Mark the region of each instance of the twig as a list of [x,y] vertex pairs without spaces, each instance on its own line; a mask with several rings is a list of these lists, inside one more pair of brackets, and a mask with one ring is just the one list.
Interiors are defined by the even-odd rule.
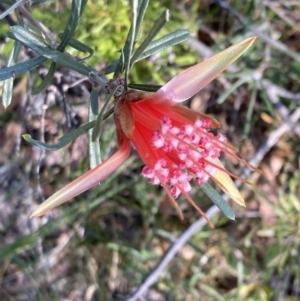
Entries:
[[226,10],[234,16],[239,22],[245,26],[247,26],[251,32],[262,39],[266,42],[273,46],[275,48],[285,53],[297,61],[300,62],[300,55],[294,51],[290,50],[286,45],[280,42],[273,39],[256,27],[256,26],[249,24],[245,17],[233,9],[226,1],[218,0],[217,3],[218,1],[220,7]]
[[[289,123],[292,130],[300,137],[300,127],[293,122],[289,118],[289,110],[284,106],[280,100],[280,97],[287,98],[294,101],[300,106],[300,93],[293,93],[282,88],[266,79],[262,78],[263,74],[263,70],[268,66],[262,65],[255,71],[252,75],[245,78],[245,83],[248,82],[248,83],[254,80],[258,83],[258,89],[266,91],[269,98],[276,108],[283,119],[284,123]],[[187,43],[192,47],[205,59],[206,59],[214,55],[214,52],[208,47],[204,44],[194,38],[190,38]],[[223,86],[225,90],[231,88],[231,83],[222,77],[218,77],[218,79]],[[237,72],[240,70],[238,68],[234,63],[226,69],[230,72]]]
[[[159,278],[166,267],[186,242],[204,226],[208,223],[204,218],[200,218],[195,222],[185,231],[178,237],[162,259],[139,287],[136,291],[127,301],[137,301],[149,288],[151,286],[158,281],[158,277]],[[282,135],[290,130],[290,125],[287,123],[283,123],[278,129],[274,130],[266,140],[261,146],[256,154],[249,163],[256,167],[260,164],[266,153],[277,143],[279,139]],[[215,206],[213,206],[207,211],[206,215],[211,219],[217,214],[219,213],[219,209]],[[293,114],[291,114],[290,119],[293,123],[300,119],[300,108],[297,108]],[[249,175],[251,171],[250,169],[246,168],[243,173],[243,178]],[[236,182],[236,186],[239,187],[241,186],[241,182]],[[228,200],[228,196],[224,196],[224,200]]]
[[278,86],[269,81],[270,80],[263,79],[262,82],[262,84],[264,87],[265,88],[275,89],[277,95],[283,97],[283,98],[287,98],[291,100],[294,100],[299,106],[300,104],[300,93],[293,93],[289,91],[284,89],[284,88]]

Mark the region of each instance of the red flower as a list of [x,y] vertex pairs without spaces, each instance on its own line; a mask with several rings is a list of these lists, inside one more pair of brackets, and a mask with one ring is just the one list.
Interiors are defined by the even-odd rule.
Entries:
[[248,38],[205,61],[190,68],[175,77],[154,94],[132,90],[124,92],[115,102],[115,121],[120,149],[111,157],[95,168],[89,171],[50,197],[33,212],[31,216],[39,216],[101,182],[120,166],[130,154],[130,140],[146,165],[142,171],[142,175],[155,185],[161,185],[166,191],[174,206],[182,218],[182,214],[175,199],[179,194],[183,194],[188,201],[203,215],[205,215],[189,196],[192,187],[191,182],[200,185],[212,178],[233,200],[241,205],[245,205],[243,198],[235,186],[230,176],[235,176],[226,170],[219,160],[220,153],[224,152],[247,164],[246,162],[236,156],[233,147],[227,143],[226,137],[220,134],[214,135],[210,130],[219,127],[219,123],[210,117],[177,105],[179,103],[191,97],[210,82],[228,66],[250,47],[255,38]]

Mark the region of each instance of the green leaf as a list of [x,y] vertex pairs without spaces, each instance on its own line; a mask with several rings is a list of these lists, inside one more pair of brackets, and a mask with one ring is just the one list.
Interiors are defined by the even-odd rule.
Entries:
[[211,200],[223,213],[226,217],[232,220],[235,220],[235,214],[231,207],[228,204],[216,190],[208,183],[203,183],[200,187],[203,191]]
[[129,88],[130,86],[130,88],[144,91],[151,92],[155,92],[159,90],[162,86],[158,85],[141,84],[138,84],[132,83],[128,85]]
[[136,28],[135,32],[134,45],[136,41],[137,41],[139,33],[140,33],[140,29],[143,21],[145,12],[148,6],[149,0],[141,0],[140,2],[139,0],[138,10],[138,14],[136,22]]
[[114,78],[125,71],[125,88],[127,85],[127,78],[129,71],[130,65],[130,61],[132,54],[135,39],[136,35],[137,12],[138,8],[138,0],[132,0],[131,3],[131,9],[132,15],[131,22],[131,26],[127,36],[126,41],[121,53],[118,66],[115,71]]
[[94,119],[88,121],[92,121],[95,120],[98,115],[99,108],[98,97],[98,93],[97,89],[94,88],[96,87],[93,87],[90,96],[90,100],[91,114],[96,118],[92,118]]
[[47,89],[50,84],[51,84],[56,68],[56,63],[52,62],[51,61],[51,65],[47,74],[43,80],[42,81],[40,85],[32,90],[32,95],[36,95]]
[[[94,50],[90,47],[83,43],[77,40],[72,38],[67,45],[81,52],[89,53],[89,55],[88,56],[81,59],[78,59],[78,62],[80,62],[88,59],[93,56],[94,52]],[[62,36],[62,34],[59,34],[60,39]]]
[[63,52],[65,48],[69,43],[72,38],[78,23],[80,17],[82,13],[87,2],[87,0],[73,0],[72,3],[71,12],[70,17],[63,33],[61,36],[61,42],[57,50]]
[[36,38],[33,34],[24,28],[16,25],[12,27],[12,32],[15,37],[26,46],[32,49],[43,56],[59,64],[69,68],[77,72],[86,76],[90,73],[93,69],[77,61],[71,56],[65,53],[62,53],[56,50],[53,50],[48,47],[42,46],[44,43]]
[[[28,45],[36,45],[36,46],[48,48],[49,46],[50,45],[43,40],[45,39],[42,39],[42,36],[38,36],[37,33],[28,30],[23,27],[23,26],[16,25],[12,27],[11,30],[12,33],[15,38],[23,43],[25,42],[27,46]],[[21,37],[21,39],[19,38],[17,37]]]
[[[32,144],[42,148],[46,150],[49,150],[54,151],[60,149],[77,138],[81,135],[85,133],[89,130],[93,128],[95,121],[92,121],[80,127],[65,135],[58,139],[58,143],[56,144],[50,145],[37,140],[32,139],[30,135],[25,133],[22,137],[28,142]],[[103,119],[105,119],[110,116],[113,112],[115,108],[111,108],[110,110],[105,113]]]
[[56,144],[50,145],[37,140],[32,139],[30,135],[25,133],[22,137],[28,142],[34,145],[44,149],[46,150],[50,150],[54,151],[60,149],[68,144],[77,138],[81,135],[85,133],[93,127],[94,123],[94,121],[92,121],[63,136],[58,139],[58,143]]
[[[92,139],[93,131],[91,128],[88,133],[89,139],[89,151],[90,165],[90,169],[94,168],[101,163],[101,157],[99,140],[95,141]],[[97,119],[98,113],[98,90],[93,87],[92,91],[91,92],[89,103],[89,122],[95,121]]]
[[41,56],[31,59],[27,60],[27,61],[16,64],[16,65],[0,69],[0,81],[2,81],[16,76],[31,70],[35,68],[43,63],[48,59],[46,58]]
[[169,34],[168,34],[161,38],[153,41],[149,45],[145,50],[139,57],[135,59],[135,63],[136,62],[156,53],[164,49],[172,46],[182,42],[188,39],[189,35],[189,31],[182,29]]
[[123,73],[125,66],[124,68],[125,64],[125,61],[123,49],[120,50],[121,54],[120,59],[117,60],[118,64],[115,69],[114,72],[114,76],[112,77],[116,78],[119,75]]
[[[13,77],[9,77],[11,78],[5,80],[3,83],[2,97],[2,101],[4,108],[6,108],[10,105],[12,97],[13,89],[13,82],[14,78]],[[7,66],[8,64],[9,68],[10,66],[14,66],[18,56],[20,49],[20,42],[16,41],[15,41],[14,45],[9,57]]]
[[117,70],[117,69],[119,65],[120,60],[118,60],[120,59],[116,60],[105,68],[105,74],[109,74],[115,72],[115,75]]
[[34,0],[32,4],[33,5],[44,3],[50,0]]
[[106,99],[105,103],[98,116],[94,125],[92,133],[92,141],[96,141],[100,136],[101,132],[101,128],[102,122],[104,119],[106,111],[109,105],[113,99],[113,95],[114,95],[119,86],[118,85]]
[[89,0],[82,0],[78,1],[80,2],[80,16],[81,16],[88,1]]
[[137,10],[138,8],[138,0],[132,0],[131,4],[132,6],[132,20],[131,27],[128,34],[125,46],[123,50],[124,54],[125,72],[125,87],[127,87],[129,71],[130,71],[130,62],[133,51],[136,35],[136,26],[138,14]]
[[130,62],[130,66],[132,66],[139,57],[144,51],[153,39],[158,33],[162,28],[167,21],[169,21],[169,10],[165,10],[161,15],[156,21],[154,25],[151,29],[149,33],[146,38],[140,46],[136,51],[132,57]]

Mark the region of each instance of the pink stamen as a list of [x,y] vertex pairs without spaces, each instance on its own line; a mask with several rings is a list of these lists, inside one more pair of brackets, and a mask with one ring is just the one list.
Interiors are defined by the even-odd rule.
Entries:
[[154,184],[159,185],[166,185],[169,189],[170,194],[176,199],[181,193],[188,194],[192,188],[190,183],[193,178],[196,185],[201,185],[209,180],[216,172],[218,168],[215,164],[209,162],[209,158],[213,159],[218,158],[227,141],[226,136],[219,134],[215,136],[208,130],[212,123],[210,119],[201,120],[197,119],[194,124],[190,123],[186,124],[179,128],[172,125],[172,121],[168,116],[163,116],[160,122],[160,129],[156,131],[152,134],[152,138],[153,146],[164,153],[169,158],[168,162],[164,159],[159,159],[153,168],[149,167],[143,168],[142,175],[147,178]]

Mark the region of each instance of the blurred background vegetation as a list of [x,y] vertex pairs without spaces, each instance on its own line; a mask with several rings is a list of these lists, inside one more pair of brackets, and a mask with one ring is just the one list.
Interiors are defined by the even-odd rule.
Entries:
[[[300,300],[300,294],[300,187],[299,157],[300,53],[300,2],[290,0],[227,0],[177,1],[151,0],[142,26],[141,41],[162,11],[168,7],[171,14],[170,20],[161,32],[161,36],[181,28],[189,30],[192,35],[188,41],[163,51],[137,63],[130,72],[130,82],[161,85],[186,68],[249,36],[259,36],[253,47],[221,76],[185,104],[191,108],[210,114],[221,122],[221,130],[240,151],[239,155],[248,161],[255,157],[264,175],[253,173],[249,178],[257,187],[242,186],[241,190],[247,201],[247,208],[234,207],[237,216],[236,221],[231,221],[220,215],[213,216],[214,229],[205,226],[183,246],[154,284],[140,300]],[[101,184],[41,218],[27,218],[37,204],[88,169],[88,140],[85,134],[61,150],[49,152],[28,144],[20,136],[25,133],[51,144],[56,142],[59,137],[87,122],[89,93],[92,85],[80,75],[64,67],[57,69],[52,83],[45,92],[33,97],[31,93],[45,75],[50,64],[47,62],[38,68],[15,80],[12,101],[6,110],[0,105],[0,296],[0,300],[127,300],[155,267],[177,237],[200,217],[183,199],[179,201],[186,218],[182,222],[169,204],[165,192],[161,189],[150,185],[140,177],[142,164],[134,150],[128,161],[113,175]],[[96,51],[87,63],[100,71],[119,57],[119,50],[123,47],[130,25],[130,4],[125,0],[106,1],[88,1],[73,37]],[[31,12],[35,19],[42,22],[55,35],[63,31],[71,12],[71,1],[46,1],[31,7]],[[105,122],[101,145],[102,159],[110,156],[116,149],[113,120],[109,118]],[[1,19],[0,24],[0,65],[5,67],[13,42],[4,35],[10,30],[8,19]],[[193,191],[193,198],[206,211],[212,203],[199,191]],[[241,173],[243,167],[229,158],[224,158],[229,169],[237,174]],[[31,54],[23,48],[20,60],[27,58]],[[80,56],[74,49],[67,47],[66,51],[71,55]],[[103,103],[105,91],[99,91],[99,103]],[[260,153],[268,144],[274,145],[270,150]],[[2,12],[8,1],[0,1]],[[17,20],[13,12],[10,17]]]

